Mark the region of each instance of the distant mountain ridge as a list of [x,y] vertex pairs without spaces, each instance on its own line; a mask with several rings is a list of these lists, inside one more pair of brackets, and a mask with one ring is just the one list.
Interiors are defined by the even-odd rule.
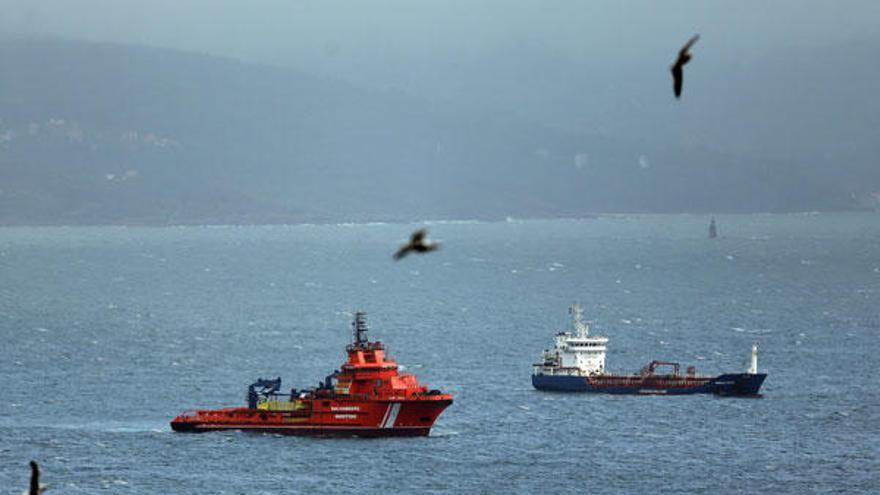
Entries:
[[788,162],[742,158],[694,148],[658,147],[553,129],[474,107],[419,100],[397,92],[368,90],[290,70],[242,63],[235,60],[162,49],[84,42],[0,38],[0,224],[119,224],[274,223],[479,218],[580,216],[596,212],[751,211],[784,211],[846,208],[852,205],[847,192],[827,186]]

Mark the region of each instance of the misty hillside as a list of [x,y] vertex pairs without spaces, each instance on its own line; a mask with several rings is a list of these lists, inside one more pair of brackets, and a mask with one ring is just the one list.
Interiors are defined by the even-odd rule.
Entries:
[[495,107],[513,109],[539,122],[611,136],[626,136],[652,143],[696,144],[720,151],[793,160],[815,169],[824,180],[848,182],[849,187],[859,187],[866,177],[871,177],[874,189],[880,187],[880,167],[876,166],[880,150],[880,102],[875,93],[880,81],[880,66],[874,62],[880,49],[880,38],[817,46],[805,45],[770,47],[755,58],[739,58],[703,41],[694,48],[694,60],[687,66],[684,96],[680,102],[669,97],[671,80],[667,69],[677,48],[674,42],[660,50],[650,49],[640,59],[602,60],[603,65],[587,64],[533,39],[507,42],[474,59],[459,63],[463,70],[447,69],[443,87],[426,78],[409,83],[412,90],[464,101],[484,101]]
[[476,106],[432,103],[392,91],[367,90],[285,69],[243,64],[234,60],[166,50],[106,44],[0,39],[0,224],[82,224],[253,223],[575,216],[606,211],[788,211],[852,207],[851,191],[784,159],[726,155],[695,146],[668,146],[555,130]]

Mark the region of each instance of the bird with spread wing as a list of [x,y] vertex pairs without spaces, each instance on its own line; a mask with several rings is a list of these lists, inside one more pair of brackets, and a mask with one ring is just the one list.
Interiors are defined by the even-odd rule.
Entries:
[[691,59],[692,57],[688,50],[699,40],[699,34],[695,34],[680,50],[677,58],[671,69],[673,80],[673,84],[674,94],[676,98],[680,98],[683,84],[683,66],[687,64]]
[[22,492],[22,495],[39,495],[44,493],[48,489],[47,485],[39,483],[40,473],[38,464],[34,461],[30,461],[31,472],[30,489]]
[[394,260],[399,260],[413,252],[421,254],[436,250],[440,247],[439,243],[433,242],[435,243],[426,242],[427,230],[425,229],[420,229],[412,234],[409,241],[405,244],[401,246],[393,256]]

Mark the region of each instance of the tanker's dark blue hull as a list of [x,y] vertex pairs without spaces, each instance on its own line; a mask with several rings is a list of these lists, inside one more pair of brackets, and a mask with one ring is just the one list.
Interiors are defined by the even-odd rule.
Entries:
[[735,373],[709,378],[697,378],[668,375],[652,375],[645,377],[634,375],[602,375],[586,377],[532,374],[532,382],[535,389],[547,391],[643,395],[667,395],[712,394],[727,396],[758,396],[760,388],[767,375],[763,374]]

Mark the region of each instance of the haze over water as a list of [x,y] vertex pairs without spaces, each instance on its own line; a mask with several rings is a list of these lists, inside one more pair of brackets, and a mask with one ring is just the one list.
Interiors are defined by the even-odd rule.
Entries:
[[[391,262],[391,254],[416,226],[386,224],[309,226],[120,228],[0,228],[0,332],[8,343],[0,351],[4,396],[0,404],[0,485],[7,494],[27,487],[28,459],[40,460],[46,482],[58,493],[278,493],[516,493],[584,491],[595,493],[873,493],[880,482],[880,393],[875,382],[880,299],[880,227],[874,213],[718,216],[720,239],[706,239],[708,216],[611,216],[588,220],[430,224],[430,233],[444,244],[438,253]],[[285,387],[312,386],[342,363],[352,310],[367,310],[373,339],[384,341],[397,361],[431,387],[454,393],[455,403],[441,415],[430,437],[414,439],[320,439],[234,433],[186,435],[171,433],[168,420],[185,409],[243,404],[246,386],[256,378],[282,376]],[[595,332],[610,337],[608,367],[631,373],[652,359],[674,360],[707,373],[746,370],[751,343],[760,344],[760,369],[769,373],[761,400],[710,397],[620,397],[540,393],[530,388],[530,366],[568,323],[567,306],[583,302]]]

